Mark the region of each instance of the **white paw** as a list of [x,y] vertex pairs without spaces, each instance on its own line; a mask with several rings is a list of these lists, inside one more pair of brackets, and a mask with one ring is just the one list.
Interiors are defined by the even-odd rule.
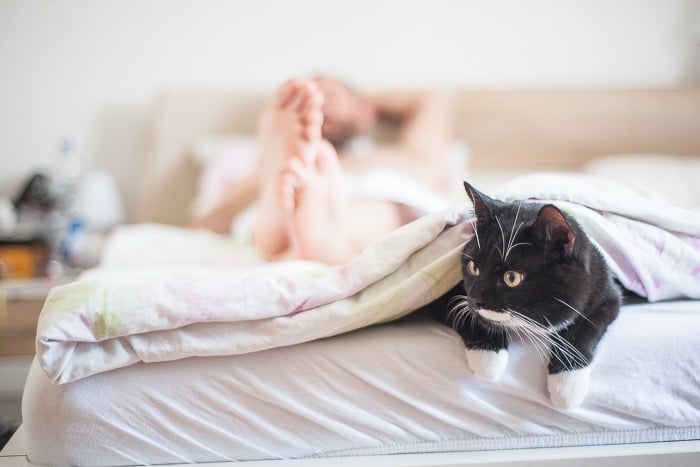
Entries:
[[497,381],[504,371],[508,362],[508,353],[506,349],[502,349],[497,352],[488,350],[472,349],[466,349],[466,355],[469,368],[471,369],[475,376],[490,381]]
[[588,392],[590,383],[590,377],[591,373],[590,366],[578,370],[568,371],[548,375],[548,388],[552,403],[557,407],[563,409],[572,409],[580,405]]

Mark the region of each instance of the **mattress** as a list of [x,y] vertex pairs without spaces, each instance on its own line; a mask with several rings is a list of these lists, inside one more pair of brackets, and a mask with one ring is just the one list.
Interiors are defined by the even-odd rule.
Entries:
[[434,320],[426,309],[399,320],[333,337],[241,355],[191,358],[171,362],[139,363],[60,385],[53,384],[35,360],[28,377],[22,407],[29,459],[36,464],[121,465],[315,457],[589,445],[700,439],[700,340],[700,300],[627,305],[604,337],[592,366],[591,390],[581,407],[567,412],[552,407],[546,389],[546,363],[527,342],[513,342],[508,368],[498,383],[476,379],[467,368],[463,343],[455,332]]

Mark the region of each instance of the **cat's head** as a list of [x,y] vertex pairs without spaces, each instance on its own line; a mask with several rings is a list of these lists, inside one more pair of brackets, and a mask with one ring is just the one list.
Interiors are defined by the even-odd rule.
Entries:
[[492,328],[517,328],[529,324],[554,331],[569,324],[578,316],[575,307],[582,288],[587,286],[588,269],[585,251],[591,245],[582,245],[582,230],[556,207],[523,201],[507,202],[491,199],[465,182],[465,189],[474,206],[476,220],[474,224],[475,237],[464,247],[462,262],[466,295],[459,305],[481,323]]

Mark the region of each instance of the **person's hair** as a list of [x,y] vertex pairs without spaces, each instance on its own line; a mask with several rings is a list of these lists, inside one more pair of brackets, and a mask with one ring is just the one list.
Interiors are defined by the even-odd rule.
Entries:
[[[324,123],[322,127],[322,136],[336,147],[341,146],[354,137],[361,133],[362,130],[356,122],[351,120],[334,120],[327,115],[324,115]],[[326,74],[316,74],[311,79],[316,82],[323,81],[329,81],[337,85],[346,91],[357,103],[365,99],[364,95],[360,92],[352,85],[345,81]]]

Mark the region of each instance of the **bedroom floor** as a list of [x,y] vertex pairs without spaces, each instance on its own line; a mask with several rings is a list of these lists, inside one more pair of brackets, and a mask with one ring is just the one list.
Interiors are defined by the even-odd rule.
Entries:
[[5,426],[4,424],[0,426],[0,450],[5,446],[11,437],[14,433],[16,429],[16,427]]
[[33,356],[29,355],[15,355],[11,356],[0,356],[0,388],[0,450],[5,446],[21,422],[21,404],[24,385]]
[[17,429],[17,425],[13,424],[7,423],[0,421],[0,451],[5,446],[12,436]]
[[0,401],[0,451],[6,445],[16,430],[20,423],[20,417],[21,419],[20,411],[21,399],[14,401]]

